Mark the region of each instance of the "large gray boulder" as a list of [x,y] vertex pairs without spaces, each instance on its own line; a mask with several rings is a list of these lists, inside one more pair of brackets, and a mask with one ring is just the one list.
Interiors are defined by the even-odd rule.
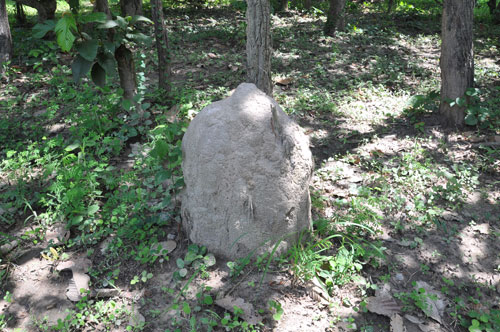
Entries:
[[277,243],[277,253],[281,253],[298,240],[300,231],[311,228],[309,184],[313,167],[313,162],[308,140],[300,127],[286,115],[277,103],[258,89],[254,84],[242,83],[230,97],[207,106],[191,122],[182,140],[183,158],[182,167],[186,186],[182,198],[182,216],[184,228],[192,242],[206,246],[210,251],[230,259],[241,258],[253,253],[258,254],[272,251]]

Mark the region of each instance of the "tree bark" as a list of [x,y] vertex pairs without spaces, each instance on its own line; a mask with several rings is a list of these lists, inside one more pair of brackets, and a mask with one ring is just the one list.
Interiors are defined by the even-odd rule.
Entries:
[[16,18],[17,22],[21,25],[25,25],[26,23],[26,16],[24,10],[23,5],[17,2],[16,3]]
[[10,60],[12,56],[12,42],[10,28],[6,8],[6,4],[5,0],[0,0],[0,72],[3,72],[3,68],[2,63],[6,62]]
[[246,47],[247,57],[247,69],[248,81],[255,84],[261,90],[272,97],[271,65],[272,45],[270,26],[270,2],[267,0],[247,0],[247,27],[246,31],[247,39]]
[[304,7],[306,10],[310,10],[312,6],[312,1],[310,0],[304,0]]
[[167,29],[164,22],[163,9],[162,0],[150,0],[153,21],[154,23],[154,29],[158,59],[159,88],[169,93],[171,84],[170,80],[171,76],[170,55],[169,51]]
[[440,64],[441,72],[441,100],[440,107],[441,121],[444,126],[461,128],[464,124],[465,108],[457,105],[451,106],[449,101],[458,98],[465,98],[466,89],[473,87],[474,81],[473,36],[473,18],[474,0],[443,0],[442,29],[442,39]]
[[143,14],[142,5],[142,0],[120,0],[120,4],[121,12],[124,17],[126,16],[141,15]]
[[115,51],[115,59],[117,62],[117,64],[121,88],[125,91],[123,95],[124,99],[133,100],[133,99],[137,92],[137,87],[135,67],[133,59],[133,55],[131,51],[122,43]]
[[497,6],[496,1],[497,0],[489,0],[488,5],[492,19],[495,24],[500,24],[500,2]]
[[109,4],[107,0],[96,0],[94,9],[95,11],[105,13],[108,19],[112,19],[112,17],[111,12],[109,8]]
[[46,20],[55,18],[55,12],[57,8],[57,0],[15,0],[17,3],[25,5],[36,9],[38,13],[38,21],[43,22]]
[[487,4],[489,8],[490,14],[492,14],[493,15],[497,7],[496,2],[496,0],[489,0]]
[[387,12],[388,14],[392,12],[393,4],[393,0],[388,0],[387,3]]
[[279,10],[280,12],[284,12],[288,11],[288,0],[280,0],[279,6]]
[[343,30],[345,26],[345,16],[344,11],[346,0],[330,0],[329,9],[327,15],[327,21],[324,27],[324,33],[330,36],[334,36],[336,30]]

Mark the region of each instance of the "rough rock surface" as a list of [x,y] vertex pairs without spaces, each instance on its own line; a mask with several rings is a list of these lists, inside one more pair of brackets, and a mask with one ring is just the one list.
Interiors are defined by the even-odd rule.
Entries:
[[282,252],[298,239],[300,231],[309,228],[311,224],[309,186],[313,164],[308,139],[297,124],[286,115],[276,102],[256,88],[254,84],[242,83],[230,97],[207,106],[193,119],[183,139],[183,170],[186,186],[182,199],[182,214],[185,231],[193,242],[206,246],[210,251],[230,259],[240,258],[253,253],[260,254],[266,251],[270,252],[278,243],[277,252]]

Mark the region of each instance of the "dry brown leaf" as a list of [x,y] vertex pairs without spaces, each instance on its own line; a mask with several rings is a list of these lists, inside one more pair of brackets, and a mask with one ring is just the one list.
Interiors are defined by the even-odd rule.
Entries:
[[312,280],[308,280],[306,284],[305,283],[306,292],[311,298],[319,302],[324,305],[328,305],[329,304],[331,299],[329,295],[323,288],[316,279],[310,279]]
[[87,291],[89,290],[89,285],[90,277],[86,274],[80,271],[74,271],[73,269],[73,279],[78,291],[81,291],[83,289]]
[[99,298],[105,298],[118,296],[120,295],[120,291],[117,289],[111,288],[108,288],[104,289],[97,289],[92,291],[90,296],[92,297]]
[[407,314],[403,317],[405,318],[412,323],[419,325],[417,324],[422,324],[425,322],[420,319],[414,316]]
[[286,86],[291,84],[293,81],[293,79],[291,78],[277,78],[276,80],[275,78],[275,83],[276,83],[280,85]]
[[215,303],[219,306],[225,309],[234,313],[234,307],[237,307],[243,311],[242,318],[247,322],[253,325],[260,323],[264,319],[258,314],[257,314],[252,304],[245,302],[245,300],[241,298],[235,298],[231,296],[227,296],[223,298],[216,300]]
[[395,314],[391,316],[390,325],[390,331],[393,332],[406,332],[406,329],[404,325],[403,319],[400,315],[396,314]]
[[[417,281],[414,288],[418,291],[420,288],[424,289],[427,296],[424,298],[427,304],[427,308],[424,312],[428,317],[432,318],[438,322],[442,324],[442,318],[446,305],[440,292],[436,291],[427,283],[423,281]],[[430,295],[434,295],[435,299],[431,298]]]
[[228,68],[233,72],[234,72],[238,70],[239,68],[240,67],[230,64],[229,63]]
[[485,223],[481,224],[474,225],[472,226],[472,230],[479,232],[480,234],[484,234],[486,235],[490,233],[489,228],[489,224]]
[[168,240],[168,241],[159,242],[155,244],[152,245],[151,250],[156,251],[157,251],[156,256],[158,256],[162,255],[166,253],[167,254],[171,253],[176,247],[177,246],[176,242],[172,240]]
[[209,53],[207,54],[209,58],[216,59],[214,58],[219,58],[219,56],[213,53]]
[[77,287],[73,278],[71,278],[69,282],[69,284],[66,293],[68,299],[73,302],[77,302],[81,299],[81,295]]
[[0,247],[0,255],[5,255],[9,253],[11,251],[18,246],[19,242],[18,240],[14,240],[1,246]]
[[173,123],[177,118],[181,108],[180,109],[180,105],[176,104],[177,105],[172,106],[168,112],[166,113],[166,117],[167,121]]
[[139,312],[137,308],[135,308],[132,313],[129,320],[129,325],[133,327],[142,327],[145,322],[145,317]]
[[52,241],[54,245],[55,244],[59,244],[64,243],[69,239],[70,235],[70,231],[66,229],[65,225],[61,223],[55,223],[46,233],[46,239],[48,242]]
[[87,273],[92,265],[92,264],[91,260],[85,257],[80,257],[72,260],[70,260],[59,263],[55,270],[60,271],[67,270],[69,269],[73,271],[73,270],[85,273]]
[[400,307],[395,301],[392,297],[382,296],[384,297],[371,297],[367,298],[367,310],[374,313],[385,316],[390,317],[400,312]]

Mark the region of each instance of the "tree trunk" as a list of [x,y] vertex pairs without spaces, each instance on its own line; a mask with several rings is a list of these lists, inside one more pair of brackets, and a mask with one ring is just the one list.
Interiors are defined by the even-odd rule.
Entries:
[[306,10],[310,10],[312,6],[312,1],[310,0],[304,0],[304,7]]
[[288,0],[280,0],[279,6],[279,10],[280,12],[284,12],[288,11]]
[[391,13],[392,11],[393,4],[393,0],[388,0],[387,3],[387,13]]
[[330,36],[334,36],[336,30],[343,30],[345,26],[345,16],[344,11],[346,0],[330,0],[329,9],[327,15],[327,21],[324,27],[324,33]]
[[16,19],[19,25],[25,25],[26,23],[26,16],[24,10],[23,5],[17,2],[16,3]]
[[121,12],[124,17],[126,16],[141,15],[143,14],[142,5],[142,0],[120,0],[120,4]]
[[2,63],[6,62],[10,60],[12,56],[12,42],[9,23],[6,8],[6,4],[5,0],[0,0],[0,73],[3,69]]
[[107,0],[96,0],[95,3],[94,11],[99,12],[105,13],[108,19],[112,19],[112,17],[111,12],[109,8],[109,4]]
[[137,92],[137,87],[135,67],[133,59],[133,55],[131,51],[122,43],[115,51],[115,60],[117,61],[118,73],[119,73],[120,85],[124,92],[123,96],[124,98],[132,101]]
[[493,22],[496,24],[500,24],[500,2],[497,6],[496,1],[497,0],[489,0],[488,5],[488,6],[490,10],[490,14],[492,17]]
[[38,13],[38,21],[43,22],[46,20],[55,18],[55,12],[57,8],[57,0],[14,0],[19,3],[36,9]]
[[454,100],[459,97],[464,98],[467,89],[473,87],[474,79],[473,40],[473,18],[474,0],[443,0],[442,28],[442,39],[440,64],[441,72],[441,102],[440,107],[441,121],[444,126],[461,128],[464,123],[465,108],[458,105],[450,106],[449,100]]
[[247,0],[247,27],[246,31],[247,39],[246,47],[247,57],[247,69],[248,81],[255,84],[261,90],[272,97],[271,64],[271,59],[272,51],[271,47],[270,14],[270,2],[267,0]]
[[496,0],[489,0],[487,4],[489,8],[490,14],[493,15],[497,7],[496,2]]
[[170,57],[168,41],[167,29],[164,22],[163,9],[162,0],[150,0],[153,21],[154,23],[154,29],[156,45],[158,56],[159,88],[167,92],[170,92],[170,80],[171,76]]

